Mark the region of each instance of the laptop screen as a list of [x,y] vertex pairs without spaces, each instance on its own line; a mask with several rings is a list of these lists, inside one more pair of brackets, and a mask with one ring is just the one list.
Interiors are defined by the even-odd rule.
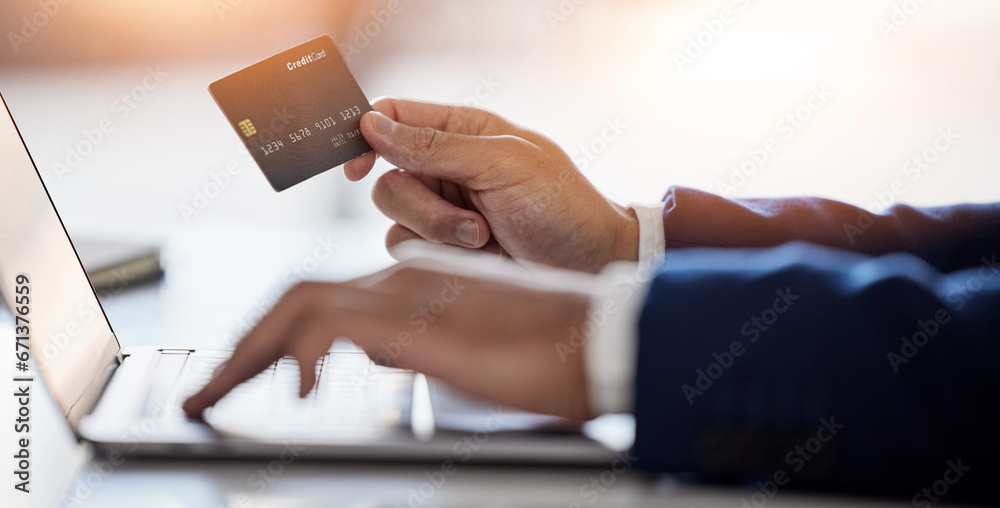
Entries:
[[120,348],[65,230],[1,95],[4,108],[0,112],[0,293],[13,314],[24,318],[17,324],[28,326],[31,355],[54,399],[73,427],[96,399],[118,358]]

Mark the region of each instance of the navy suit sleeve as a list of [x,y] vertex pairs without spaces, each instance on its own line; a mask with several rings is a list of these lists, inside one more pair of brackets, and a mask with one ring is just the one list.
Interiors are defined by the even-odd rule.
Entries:
[[996,251],[976,253],[979,265],[945,274],[911,253],[872,257],[806,244],[793,243],[770,249],[692,249],[671,252],[653,280],[641,317],[635,412],[637,429],[634,451],[640,465],[654,471],[689,472],[713,478],[750,481],[759,497],[784,488],[816,488],[863,493],[904,495],[918,506],[930,506],[934,497],[949,500],[1000,500],[994,481],[1000,476],[1000,441],[996,417],[1000,412],[1000,269]]
[[667,250],[696,247],[750,248],[775,246],[796,240],[871,255],[879,255],[895,252],[910,252],[943,272],[977,265],[982,252],[995,250],[999,240],[997,233],[1000,229],[1000,204],[965,205],[936,208],[917,208],[900,205],[878,215],[844,203],[818,198],[760,199],[731,200],[694,189],[674,187],[665,196],[664,223]]

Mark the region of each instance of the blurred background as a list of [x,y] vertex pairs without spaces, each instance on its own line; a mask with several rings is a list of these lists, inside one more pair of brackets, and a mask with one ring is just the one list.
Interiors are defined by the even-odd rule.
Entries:
[[[0,6],[0,85],[52,193],[72,229],[111,226],[168,234],[171,229],[211,220],[285,223],[331,215],[362,217],[378,215],[367,201],[371,179],[350,185],[338,170],[279,195],[268,187],[207,93],[207,83],[263,58],[321,34],[332,34],[370,99],[383,94],[481,105],[551,136],[566,149],[599,188],[621,202],[658,200],[669,185],[678,184],[741,196],[823,195],[869,206],[899,178],[905,185],[894,199],[922,205],[1000,199],[1000,30],[1000,4],[988,0],[944,2],[845,0],[801,3],[790,0],[590,0],[514,1],[458,0],[143,0],[13,0]],[[243,169],[197,216],[180,212],[233,159]],[[779,149],[746,178],[733,177],[733,167],[741,167],[771,137]],[[959,137],[945,154],[930,155],[940,129],[951,129]],[[114,130],[98,143],[84,143],[106,118]],[[926,155],[928,170],[903,172],[908,160]],[[832,94],[822,102],[809,99],[821,87]],[[778,124],[791,113],[797,121]],[[606,133],[608,122],[621,127]]]
[[[996,1],[838,0],[807,2],[791,0],[225,0],[5,0],[0,7],[0,86],[71,234],[142,239],[176,246],[177,259],[222,237],[241,247],[215,262],[198,261],[206,273],[243,259],[251,270],[285,251],[314,252],[316,227],[339,223],[337,266],[360,270],[388,264],[381,241],[388,224],[369,202],[372,176],[359,183],[348,183],[338,169],[279,194],[273,192],[208,94],[207,83],[323,33],[332,35],[369,98],[391,95],[482,106],[551,136],[567,151],[598,188],[619,202],[657,201],[671,184],[689,186],[738,197],[816,195],[847,201],[877,212],[892,202],[926,205],[1000,200],[1000,5]],[[226,330],[265,292],[260,287],[232,310]]]

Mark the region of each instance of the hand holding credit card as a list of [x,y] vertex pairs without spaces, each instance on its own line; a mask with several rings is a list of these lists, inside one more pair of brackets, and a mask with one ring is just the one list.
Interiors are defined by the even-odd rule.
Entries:
[[281,191],[371,151],[359,130],[361,117],[373,109],[329,36],[322,36],[271,57],[219,80],[209,86],[210,92],[273,188]]

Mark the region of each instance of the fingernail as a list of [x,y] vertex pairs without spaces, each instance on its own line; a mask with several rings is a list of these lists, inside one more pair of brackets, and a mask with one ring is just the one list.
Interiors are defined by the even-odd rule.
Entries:
[[380,134],[385,135],[391,135],[395,129],[396,123],[385,115],[375,111],[372,116],[375,130]]
[[480,236],[480,229],[477,221],[469,220],[460,225],[457,232],[457,238],[463,243],[473,247],[478,244]]

